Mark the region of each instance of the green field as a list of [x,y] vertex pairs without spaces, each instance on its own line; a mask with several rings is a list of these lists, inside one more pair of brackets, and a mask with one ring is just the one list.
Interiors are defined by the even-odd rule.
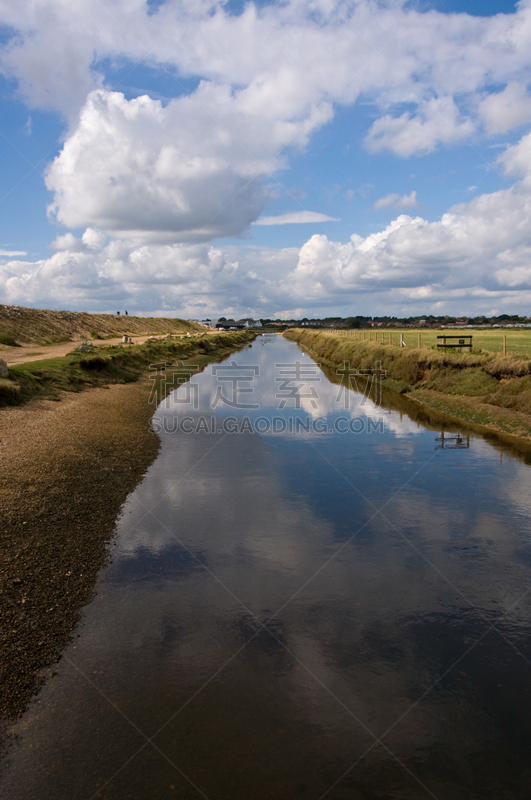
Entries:
[[[465,336],[472,335],[473,352],[483,351],[497,353],[503,353],[505,335],[507,353],[531,357],[531,329],[513,328],[501,329],[428,329],[424,328],[414,329],[379,329],[364,330],[332,331],[335,335],[339,334],[351,338],[368,340],[369,336],[374,341],[382,341],[382,336],[385,344],[389,343],[389,333],[393,345],[398,345],[402,333],[407,347],[416,348],[418,344],[418,337],[420,333],[422,347],[431,347],[443,342],[436,336],[447,335],[458,335]],[[451,339],[446,341],[451,344]]]

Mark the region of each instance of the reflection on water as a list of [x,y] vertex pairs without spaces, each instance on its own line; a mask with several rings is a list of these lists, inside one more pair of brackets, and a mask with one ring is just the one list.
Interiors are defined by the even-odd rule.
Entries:
[[[197,798],[220,800],[287,798],[370,800],[378,798],[528,798],[531,733],[531,645],[529,625],[531,550],[529,469],[522,455],[495,448],[477,435],[441,427],[441,421],[407,405],[406,399],[384,393],[382,406],[352,391],[342,392],[337,376],[312,371],[313,363],[296,345],[279,337],[263,338],[233,357],[239,368],[231,379],[249,377],[251,367],[259,367],[257,378],[235,386],[254,390],[242,396],[251,410],[216,401],[220,382],[210,369],[193,379],[198,386],[196,407],[177,402],[183,387],[157,413],[163,443],[160,455],[123,509],[108,566],[76,638],[32,707],[16,725],[3,777],[3,795],[14,800]],[[275,365],[298,362],[319,378],[290,395]],[[224,432],[222,421],[284,418],[286,426],[239,434]],[[215,432],[183,433],[173,422],[181,416],[215,418]],[[295,417],[322,421],[320,428],[294,434],[286,422]],[[338,419],[374,421],[342,433],[333,428]],[[234,380],[220,385],[229,402]]]

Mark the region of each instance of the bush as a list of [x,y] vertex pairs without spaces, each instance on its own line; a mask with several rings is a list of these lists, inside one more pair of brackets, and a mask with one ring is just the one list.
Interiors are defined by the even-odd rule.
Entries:
[[79,362],[80,367],[85,370],[92,371],[100,371],[106,368],[108,363],[106,359],[101,356],[96,355],[91,357],[82,359]]
[[0,334],[0,344],[13,347],[20,347],[21,345],[16,342],[11,336],[4,334]]

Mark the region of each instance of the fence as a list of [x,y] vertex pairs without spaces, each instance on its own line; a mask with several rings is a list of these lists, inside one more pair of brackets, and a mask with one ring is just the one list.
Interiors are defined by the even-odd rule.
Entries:
[[[346,329],[324,328],[323,332],[359,341],[371,341],[386,345],[403,346],[410,348],[432,347],[436,345],[440,328],[428,329],[421,331],[402,330]],[[498,330],[474,330],[474,347],[495,353],[507,354],[508,348],[507,339],[509,335],[510,352],[514,355],[518,355],[531,357],[531,330],[520,330],[516,329],[509,334],[502,333]],[[444,338],[450,339],[451,335],[449,332]],[[469,334],[458,338],[470,338]],[[448,347],[461,347],[457,344]]]

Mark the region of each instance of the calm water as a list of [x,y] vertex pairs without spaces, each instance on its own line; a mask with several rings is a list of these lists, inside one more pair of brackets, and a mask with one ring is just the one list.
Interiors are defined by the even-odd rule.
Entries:
[[[295,344],[278,337],[262,337],[214,371],[210,367],[159,409],[153,424],[161,432],[162,452],[123,509],[112,550],[113,564],[102,572],[97,596],[87,608],[76,639],[24,717],[17,724],[2,782],[3,797],[13,800],[139,800],[165,798],[224,800],[321,800],[528,798],[531,792],[531,525],[531,472],[522,455],[452,428],[432,430],[400,412],[332,383]],[[258,409],[234,408],[242,404],[260,405]]]

